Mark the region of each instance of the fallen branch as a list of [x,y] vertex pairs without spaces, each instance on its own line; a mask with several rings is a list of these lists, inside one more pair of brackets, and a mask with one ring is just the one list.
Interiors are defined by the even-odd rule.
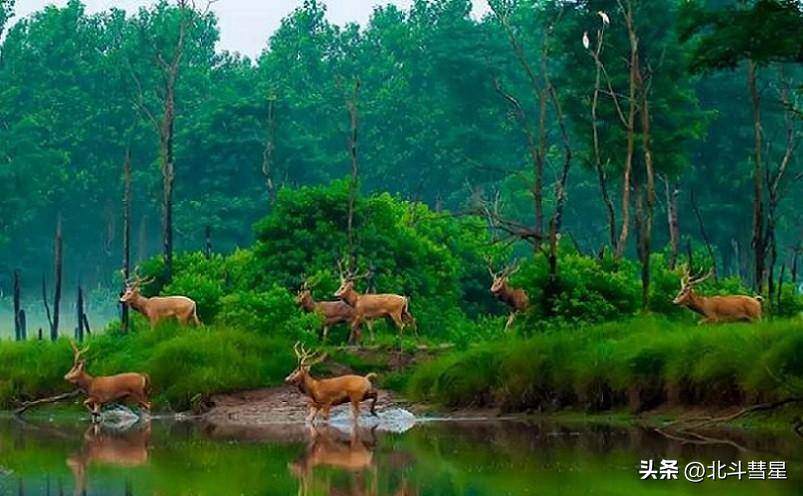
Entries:
[[77,397],[84,392],[80,389],[77,389],[70,392],[30,401],[23,402],[20,407],[14,410],[14,415],[20,417],[30,408],[46,404],[54,403]]

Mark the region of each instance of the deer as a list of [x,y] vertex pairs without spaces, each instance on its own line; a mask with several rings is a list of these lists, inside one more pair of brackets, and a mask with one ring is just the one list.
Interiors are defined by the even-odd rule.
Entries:
[[164,318],[175,317],[180,324],[184,325],[191,324],[198,326],[202,323],[197,315],[197,305],[195,301],[185,296],[145,297],[140,294],[140,288],[152,282],[154,278],[143,279],[136,275],[133,280],[127,280],[125,290],[121,296],[119,301],[129,306],[147,318],[152,328]]
[[515,273],[520,268],[518,264],[505,267],[502,271],[494,272],[491,261],[487,259],[487,267],[492,280],[490,291],[496,298],[507,305],[511,311],[504,328],[507,332],[518,313],[525,311],[529,308],[529,298],[527,293],[524,289],[512,287],[509,283],[509,277]]
[[77,386],[86,393],[87,397],[83,404],[91,413],[92,424],[98,422],[100,417],[100,410],[102,406],[113,401],[129,399],[134,401],[143,409],[150,411],[151,405],[149,400],[150,388],[150,379],[147,374],[135,373],[122,373],[117,375],[93,377],[86,372],[86,361],[82,356],[90,349],[88,345],[80,351],[74,341],[70,340],[74,355],[73,365],[69,372],[64,376],[65,380]]
[[[313,312],[323,317],[324,321],[322,325],[322,342],[326,342],[328,334],[329,328],[334,325],[341,323],[346,323],[351,324],[354,317],[354,308],[350,305],[342,300],[332,301],[315,301],[311,291],[314,284],[307,280],[305,280],[296,297],[296,301],[306,312]],[[351,342],[354,338],[353,335],[349,339]]]
[[306,425],[313,425],[320,411],[328,422],[331,407],[350,402],[352,407],[353,421],[356,426],[360,412],[360,403],[367,400],[371,399],[370,412],[374,417],[378,415],[375,408],[378,397],[378,392],[371,382],[372,378],[376,377],[376,373],[370,373],[364,376],[350,374],[326,379],[316,379],[311,375],[310,370],[312,366],[325,360],[328,355],[308,351],[297,341],[293,349],[297,359],[297,365],[294,371],[284,379],[287,384],[295,385],[301,393],[309,397],[308,414],[305,420]]
[[350,271],[345,270],[342,261],[337,261],[341,284],[334,296],[344,301],[354,308],[354,317],[352,321],[352,334],[358,342],[360,334],[360,325],[365,322],[371,334],[371,340],[375,339],[373,328],[373,320],[390,317],[401,334],[403,333],[406,324],[410,323],[417,335],[415,320],[409,310],[409,297],[393,294],[363,294],[356,291],[354,281],[368,276],[367,272],[357,275]]
[[135,428],[121,432],[104,430],[99,424],[95,424],[87,429],[84,434],[82,447],[67,458],[66,463],[72,472],[75,481],[74,488],[74,496],[86,494],[87,485],[86,476],[87,468],[94,463],[123,467],[131,467],[140,466],[148,462],[149,456],[148,448],[151,435],[151,425],[149,421],[141,428]]
[[713,275],[713,269],[703,276],[691,276],[688,266],[682,266],[681,289],[672,302],[677,305],[684,306],[704,317],[697,324],[703,324],[732,321],[746,321],[750,322],[760,320],[762,315],[762,304],[763,298],[759,295],[754,296],[740,295],[715,296],[707,297],[696,294],[694,288]]

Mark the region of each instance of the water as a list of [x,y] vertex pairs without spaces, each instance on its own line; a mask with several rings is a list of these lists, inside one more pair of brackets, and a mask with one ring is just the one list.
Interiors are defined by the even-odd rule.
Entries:
[[[301,425],[280,424],[250,428],[207,425],[203,423],[156,420],[126,429],[92,428],[83,420],[40,420],[24,423],[4,417],[0,421],[0,494],[17,496],[73,494],[100,495],[429,495],[594,495],[668,494],[791,495],[801,493],[803,441],[792,434],[771,436],[733,433],[725,443],[692,444],[671,440],[650,430],[585,424],[557,425],[512,421],[424,422],[401,434],[363,430],[354,435],[330,427],[311,432]],[[686,481],[639,480],[638,470],[640,459],[676,458],[685,461],[786,460],[788,480],[746,480],[706,481],[696,484]]]

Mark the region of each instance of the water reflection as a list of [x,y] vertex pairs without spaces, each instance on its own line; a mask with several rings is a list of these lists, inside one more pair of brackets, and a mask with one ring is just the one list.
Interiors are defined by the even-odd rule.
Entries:
[[[161,421],[139,424],[125,431],[102,426],[90,427],[76,420],[23,423],[0,417],[0,495],[29,496],[34,495],[141,496],[174,494],[200,496],[251,495],[339,495],[412,496],[469,494],[476,496],[535,494],[708,494],[750,495],[759,493],[780,496],[796,494],[802,478],[803,442],[792,435],[728,433],[728,443],[702,444],[678,442],[646,429],[588,424],[557,425],[550,423],[503,422],[427,422],[401,435],[363,429],[352,433],[325,426],[310,430],[301,424],[273,424],[249,427]],[[681,460],[723,461],[759,459],[788,461],[789,481],[725,481],[695,485],[683,482],[640,481],[636,470],[640,459],[665,457]]]
[[101,424],[95,424],[87,429],[83,436],[83,443],[79,449],[68,456],[66,462],[73,475],[74,481],[74,496],[86,495],[87,483],[87,467],[93,464],[99,464],[120,467],[133,467],[145,464],[149,458],[148,448],[151,436],[151,424],[149,420],[124,430],[113,429]]

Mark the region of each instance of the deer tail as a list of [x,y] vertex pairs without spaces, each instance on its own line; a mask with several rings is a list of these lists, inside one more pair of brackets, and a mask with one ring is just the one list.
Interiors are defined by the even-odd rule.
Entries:
[[410,314],[409,305],[409,297],[405,297],[404,306],[403,304],[402,313],[402,318],[414,324],[415,324],[415,319],[411,313]]
[[760,295],[754,295],[754,297],[753,298],[760,302],[764,302],[764,297]]
[[376,378],[377,376],[377,374],[373,372],[372,372],[370,373],[369,373],[364,376],[365,378],[366,379],[370,381],[372,378]]

